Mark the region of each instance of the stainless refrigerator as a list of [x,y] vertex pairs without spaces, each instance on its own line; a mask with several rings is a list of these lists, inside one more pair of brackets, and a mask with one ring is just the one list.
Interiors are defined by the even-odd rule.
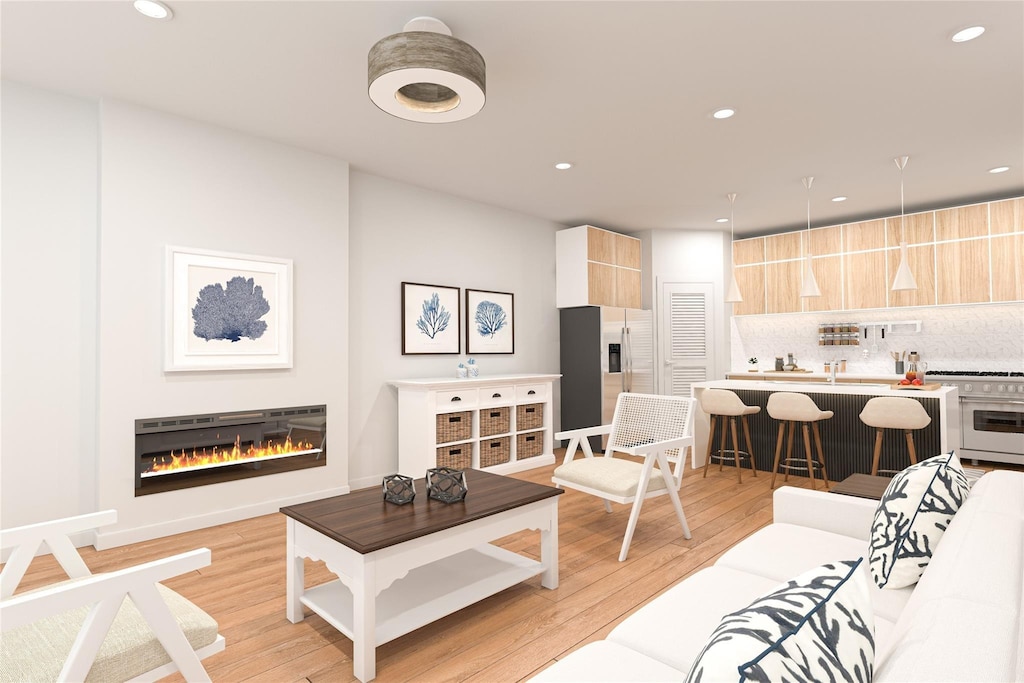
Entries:
[[[566,430],[611,423],[618,394],[624,391],[638,393],[654,393],[653,363],[654,349],[652,311],[602,306],[560,308],[561,429]],[[594,448],[601,448],[600,439],[593,437],[590,442]]]

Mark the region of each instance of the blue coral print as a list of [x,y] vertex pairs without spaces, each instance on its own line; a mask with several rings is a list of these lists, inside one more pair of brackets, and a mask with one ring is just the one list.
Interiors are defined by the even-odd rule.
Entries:
[[421,333],[433,339],[448,327],[450,320],[450,314],[444,306],[440,304],[439,295],[435,291],[430,298],[423,301],[421,316],[417,319],[416,324]]
[[479,303],[476,309],[475,320],[477,331],[480,336],[492,338],[503,328],[507,326],[507,316],[502,306],[496,303],[485,300]]
[[200,291],[192,311],[192,316],[195,323],[193,332],[196,337],[209,341],[214,340],[228,340],[232,342],[238,342],[244,337],[254,340],[259,339],[266,331],[268,326],[266,322],[260,319],[270,311],[270,304],[264,296],[262,286],[255,285],[254,279],[236,276],[228,280],[225,286],[220,283],[206,285]]

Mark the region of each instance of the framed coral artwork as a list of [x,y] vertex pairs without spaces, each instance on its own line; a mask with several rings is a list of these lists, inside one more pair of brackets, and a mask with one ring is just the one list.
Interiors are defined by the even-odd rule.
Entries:
[[402,355],[429,354],[458,354],[460,350],[460,309],[459,288],[406,282],[402,282],[401,287],[402,334]]
[[292,261],[287,259],[218,252],[169,246],[166,250],[165,339],[164,372],[292,368],[293,325],[292,308]]
[[467,347],[467,354],[514,354],[514,296],[510,293],[506,293],[466,289]]

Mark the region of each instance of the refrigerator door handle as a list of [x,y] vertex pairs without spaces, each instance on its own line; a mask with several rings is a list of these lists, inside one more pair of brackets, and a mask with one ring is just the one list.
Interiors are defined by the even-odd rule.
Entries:
[[633,372],[631,340],[630,331],[630,327],[625,327],[625,336],[626,342],[625,346],[626,350],[627,386],[626,390],[632,393],[633,387]]
[[627,385],[629,353],[628,341],[626,335],[626,328],[622,327],[620,330],[620,342],[623,354],[621,377],[621,391],[628,391]]

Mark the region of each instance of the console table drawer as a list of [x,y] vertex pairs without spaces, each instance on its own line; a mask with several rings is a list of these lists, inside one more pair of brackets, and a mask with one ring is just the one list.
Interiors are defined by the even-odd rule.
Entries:
[[516,387],[516,399],[517,403],[529,402],[533,401],[542,402],[547,400],[550,396],[550,384],[533,384],[531,385],[522,385]]
[[478,392],[475,388],[466,390],[450,391],[440,391],[436,393],[436,404],[438,412],[442,412],[448,410],[461,410],[467,408],[476,406],[478,403]]

